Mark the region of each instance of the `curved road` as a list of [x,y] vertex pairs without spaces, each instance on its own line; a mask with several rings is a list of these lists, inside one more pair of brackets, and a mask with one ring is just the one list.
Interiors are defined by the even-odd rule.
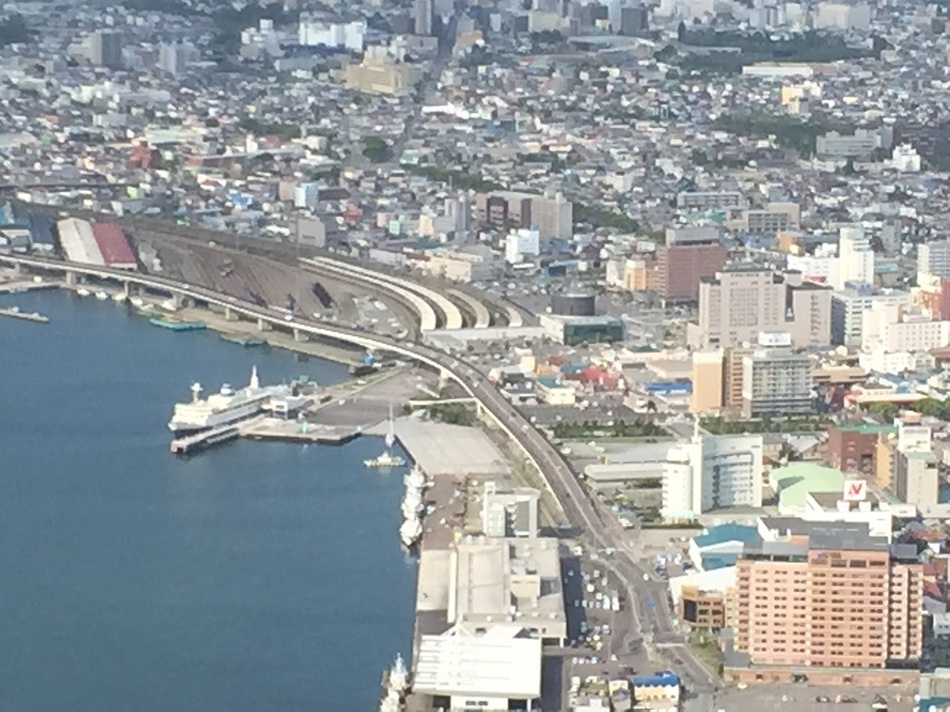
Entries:
[[673,630],[667,609],[665,591],[652,607],[646,605],[644,592],[652,589],[644,580],[644,572],[629,555],[619,536],[619,525],[603,518],[598,507],[589,497],[555,447],[519,413],[482,372],[447,353],[421,344],[402,342],[388,337],[289,316],[282,312],[197,286],[184,284],[171,279],[109,268],[15,255],[0,255],[0,263],[4,263],[62,272],[68,271],[166,291],[230,309],[252,319],[262,319],[307,333],[404,355],[440,370],[451,377],[490,414],[498,424],[519,446],[538,470],[570,521],[583,529],[588,547],[605,553],[604,565],[614,571],[626,589],[628,603],[636,619],[635,626],[642,629],[644,614],[653,613],[651,636],[655,642],[676,646],[677,665],[697,689],[709,690],[714,684],[714,679]]

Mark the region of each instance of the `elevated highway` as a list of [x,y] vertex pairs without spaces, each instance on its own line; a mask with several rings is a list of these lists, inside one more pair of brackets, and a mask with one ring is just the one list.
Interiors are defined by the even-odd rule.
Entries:
[[[436,313],[430,303],[413,291],[391,282],[387,282],[383,284],[385,291],[389,292],[413,309],[419,317],[419,329],[421,333],[432,331],[438,328],[438,322]],[[357,278],[353,281],[369,281],[363,274],[356,272],[349,268],[345,269],[338,264],[321,262],[314,259],[302,258],[299,261],[305,270],[319,274],[328,273],[340,279]]]
[[[389,352],[437,370],[441,375],[456,382],[518,447],[528,462],[536,468],[545,484],[560,504],[569,521],[584,531],[584,541],[591,550],[610,553],[602,564],[617,575],[626,590],[628,603],[635,618],[635,627],[638,634],[649,626],[653,640],[676,646],[677,665],[698,690],[710,690],[716,681],[673,628],[664,597],[651,606],[637,606],[642,592],[644,571],[629,554],[618,537],[618,525],[604,518],[599,507],[587,494],[557,450],[504,396],[477,368],[462,362],[451,354],[420,344],[295,317],[266,306],[261,306],[207,289],[166,278],[114,269],[18,255],[0,255],[0,263],[34,270],[84,276],[160,291],[218,307],[232,314],[309,335],[354,344],[366,349]],[[645,615],[653,616],[651,622],[642,620]]]
[[471,310],[475,318],[473,328],[479,329],[488,328],[491,323],[491,316],[486,306],[481,302],[473,297],[458,290],[452,289],[448,293],[457,299]]
[[389,285],[408,292],[413,292],[419,297],[433,304],[441,313],[443,317],[443,329],[461,329],[463,325],[462,314],[457,305],[440,293],[406,279],[389,275],[378,271],[366,269],[350,263],[345,263],[325,257],[316,257],[311,259],[301,259],[307,264],[323,268],[336,273],[365,277],[367,281]]

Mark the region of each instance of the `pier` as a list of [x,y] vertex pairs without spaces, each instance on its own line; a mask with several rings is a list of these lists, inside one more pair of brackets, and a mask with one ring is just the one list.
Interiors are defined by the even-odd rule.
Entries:
[[24,312],[19,309],[20,308],[15,306],[8,308],[0,308],[0,316],[3,316],[41,323],[47,323],[49,318],[37,312]]
[[215,428],[172,440],[170,447],[172,453],[178,455],[186,455],[219,444],[235,439],[240,435],[237,423]]
[[363,428],[358,426],[334,426],[308,423],[261,415],[241,422],[215,428],[172,440],[170,450],[173,454],[180,455],[192,454],[239,438],[314,444],[342,445],[363,434]]
[[361,427],[350,427],[315,424],[271,417],[253,419],[241,424],[239,431],[240,436],[253,439],[307,443],[341,445],[361,435],[363,431]]

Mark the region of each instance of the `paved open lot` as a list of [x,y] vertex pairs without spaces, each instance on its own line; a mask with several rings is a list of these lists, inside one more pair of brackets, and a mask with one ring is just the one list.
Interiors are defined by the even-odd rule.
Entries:
[[505,475],[510,471],[504,455],[480,429],[422,420],[416,417],[396,419],[395,434],[416,463],[429,475],[441,473],[463,475],[468,474]]

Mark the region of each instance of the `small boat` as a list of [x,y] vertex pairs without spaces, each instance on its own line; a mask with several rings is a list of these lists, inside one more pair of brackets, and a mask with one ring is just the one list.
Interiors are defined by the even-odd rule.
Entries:
[[109,299],[109,295],[104,291],[97,291],[95,294],[96,299],[100,300],[101,301],[105,301]]
[[399,531],[400,539],[403,545],[409,548],[416,544],[421,536],[422,532],[422,523],[417,519],[407,519],[400,527]]
[[405,459],[400,456],[389,451],[385,451],[377,457],[364,460],[364,466],[368,468],[386,469],[404,466],[406,463]]
[[236,344],[248,348],[262,346],[267,344],[266,340],[254,337],[237,335],[221,334],[219,338],[223,341]]
[[145,305],[145,301],[140,297],[133,297],[129,300],[133,306],[137,308],[141,308]]
[[175,331],[193,331],[206,329],[206,324],[201,321],[176,321],[157,317],[149,318],[150,324]]
[[392,448],[395,443],[393,412],[392,404],[389,405],[389,428],[385,438],[386,450],[377,457],[364,460],[364,466],[371,468],[377,468],[384,469],[404,466],[406,462],[404,458],[392,452]]
[[126,303],[127,299],[126,295],[122,292],[117,292],[112,296],[112,300],[117,303]]
[[425,476],[421,469],[417,466],[412,468],[411,472],[405,476],[404,481],[407,489],[416,489],[421,490],[427,486],[427,481]]
[[90,290],[84,287],[80,287],[76,290],[76,294],[81,297],[85,297],[90,295],[91,294]]

